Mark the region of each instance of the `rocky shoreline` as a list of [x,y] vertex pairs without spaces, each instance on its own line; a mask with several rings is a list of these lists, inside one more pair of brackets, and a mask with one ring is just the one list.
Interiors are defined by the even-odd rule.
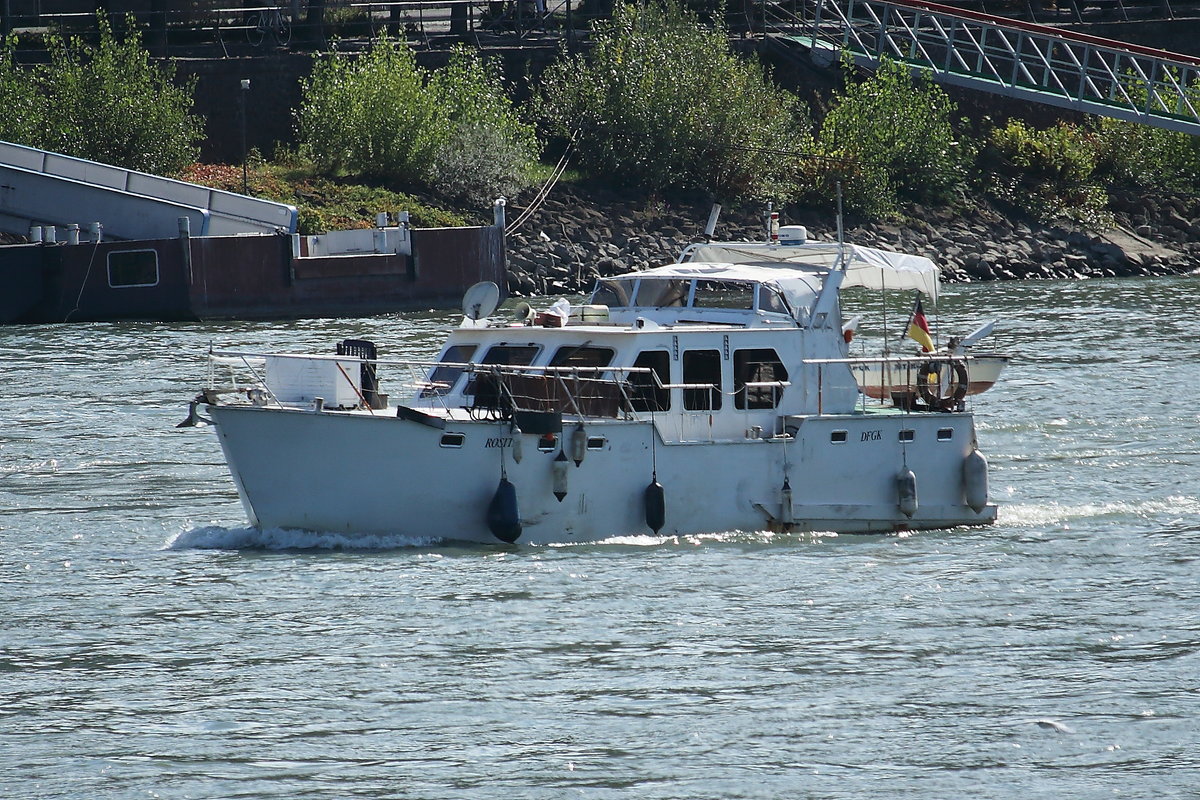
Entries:
[[[908,223],[848,221],[844,238],[854,243],[926,256],[941,266],[943,281],[952,282],[1028,279],[1065,279],[1182,274],[1200,271],[1200,203],[1191,198],[1153,199],[1126,197],[1113,199],[1116,228],[1094,232],[1075,225],[1046,225],[984,206],[969,215],[957,215],[945,210],[908,209]],[[576,294],[588,291],[597,279],[671,262],[688,243],[701,240],[710,207],[697,203],[638,202],[605,191],[588,192],[573,188],[556,190],[523,223],[510,228],[508,238],[508,289],[514,297],[541,294]],[[724,210],[715,237],[726,240],[762,240],[759,210]],[[830,241],[836,238],[835,220],[812,212],[788,213],[781,223],[806,225],[812,238]],[[508,220],[517,220],[526,209],[516,201],[508,207]]]

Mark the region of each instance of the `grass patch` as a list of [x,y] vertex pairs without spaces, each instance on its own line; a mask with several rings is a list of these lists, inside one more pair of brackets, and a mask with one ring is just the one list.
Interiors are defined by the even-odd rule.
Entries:
[[[392,213],[407,211],[414,227],[452,227],[490,223],[490,213],[485,221],[481,210],[479,218],[471,219],[467,214],[442,208],[423,198],[380,186],[356,183],[318,175],[312,165],[297,159],[282,159],[275,162],[266,162],[254,156],[248,160],[247,186],[250,195],[296,206],[299,212],[299,232],[308,235],[334,230],[374,227],[375,215],[383,210]],[[197,164],[185,168],[179,177],[183,180],[222,190],[243,193],[243,174],[241,165]]]

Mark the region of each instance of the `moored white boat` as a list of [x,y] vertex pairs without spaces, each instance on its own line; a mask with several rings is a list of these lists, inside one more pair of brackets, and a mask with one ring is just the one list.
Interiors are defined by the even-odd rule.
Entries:
[[[733,530],[872,532],[990,524],[997,512],[987,499],[987,468],[966,403],[930,380],[927,404],[874,402],[861,395],[854,371],[879,360],[850,358],[842,331],[841,288],[856,285],[919,290],[936,299],[938,270],[927,259],[849,245],[715,243],[692,246],[680,263],[600,281],[586,305],[493,318],[496,291],[483,286],[468,295],[462,325],[451,331],[436,363],[410,363],[379,358],[366,343],[343,343],[340,355],[274,355],[215,351],[209,355],[220,374],[226,367],[255,384],[225,401],[216,382],[196,400],[190,420],[212,421],[249,518],[254,525],[360,534],[395,534],[485,542],[562,543],[638,534],[684,535]],[[921,358],[922,368],[951,373],[974,368],[972,356],[935,352]],[[381,394],[376,378],[406,393]]]
[[[861,392],[874,399],[907,400],[922,403],[922,389],[928,396],[930,381],[922,376],[935,375],[939,384],[938,393],[941,398],[951,398],[960,390],[959,379],[952,370],[921,371],[927,360],[919,356],[914,358],[887,361],[877,360],[853,368]],[[963,364],[965,380],[961,385],[963,396],[979,395],[994,386],[1010,360],[1010,356],[993,353],[971,354]]]

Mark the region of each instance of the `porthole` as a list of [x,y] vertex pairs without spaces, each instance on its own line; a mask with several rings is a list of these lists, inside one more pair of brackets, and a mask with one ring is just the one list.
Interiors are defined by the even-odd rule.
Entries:
[[948,441],[952,440],[954,431],[953,428],[942,428],[937,430],[937,441]]
[[444,433],[441,438],[439,443],[440,447],[457,449],[462,447],[465,441],[465,435],[461,433]]
[[605,437],[589,437],[587,440],[587,450],[602,450],[607,446],[607,441]]
[[557,437],[553,434],[546,434],[538,437],[537,449],[542,452],[551,452],[555,450],[557,442]]
[[898,438],[900,442],[910,442],[914,441],[915,435],[915,431],[911,429],[903,429],[899,431]]
[[845,430],[836,430],[831,432],[830,439],[831,443],[846,443],[848,436],[848,432]]

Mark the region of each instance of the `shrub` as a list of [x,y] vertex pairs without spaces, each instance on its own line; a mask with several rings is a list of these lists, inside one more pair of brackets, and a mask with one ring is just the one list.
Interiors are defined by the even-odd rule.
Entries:
[[[1143,124],[1104,117],[1093,117],[1089,129],[1096,141],[1097,159],[1097,172],[1115,184],[1140,189],[1186,189],[1195,187],[1200,179],[1200,138]],[[1123,89],[1137,105],[1167,115],[1180,113],[1180,109],[1166,103],[1161,95],[1151,97],[1144,79],[1127,72],[1121,79]],[[1194,106],[1200,106],[1200,85],[1194,84],[1184,89],[1185,98]],[[1166,68],[1161,80],[1170,79],[1179,84],[1181,77],[1176,70]]]
[[147,172],[173,174],[196,159],[203,134],[203,119],[190,113],[195,84],[194,78],[181,87],[173,84],[173,67],[152,65],[133,20],[129,19],[127,36],[118,40],[105,13],[98,13],[99,44],[94,48],[77,39],[50,38],[50,64],[39,74],[43,98],[43,131],[37,145],[47,149]]
[[798,200],[809,205],[830,205],[836,201],[840,184],[841,196],[849,208],[871,217],[887,217],[896,211],[895,191],[884,164],[879,161],[865,159],[845,150],[827,150],[819,143],[801,169],[802,190]]
[[[970,149],[961,142],[951,121],[957,105],[925,75],[914,78],[903,64],[883,58],[873,75],[861,83],[849,83],[843,91],[835,94],[834,105],[821,127],[820,142],[827,151],[840,152],[860,162],[864,173],[875,171],[875,180],[886,175],[886,183],[877,187],[861,180],[845,188],[849,205],[872,214],[894,209],[898,200],[943,203],[952,199],[965,180],[971,157]],[[845,66],[848,74],[853,63],[847,59]]]
[[499,194],[511,196],[532,183],[532,166],[539,155],[540,147],[533,128],[520,121],[494,67],[464,48],[455,48],[447,67],[433,72],[428,87],[444,117],[441,123],[440,135],[435,142],[426,178],[430,185],[451,196],[483,203]]
[[618,5],[610,21],[595,24],[591,56],[560,57],[544,74],[542,91],[535,103],[537,116],[551,134],[565,139],[578,132],[578,160],[590,174],[608,177],[648,190],[698,189],[720,198],[766,198],[792,195],[801,155],[811,144],[810,125],[799,101],[772,85],[760,64],[741,60],[730,51],[724,31],[701,26],[695,14],[673,0],[661,4]]
[[422,184],[449,194],[481,199],[496,193],[512,193],[527,185],[530,165],[537,156],[537,144],[532,129],[520,122],[495,73],[467,50],[456,50],[446,68],[431,75],[419,67],[408,44],[384,38],[368,53],[353,60],[333,52],[323,57],[302,85],[303,100],[297,114],[299,139],[305,152],[325,171],[387,181]]
[[1073,124],[1061,122],[1045,130],[1035,129],[1018,120],[1010,120],[1005,127],[992,130],[978,162],[983,173],[983,188],[995,197],[1020,206],[1043,219],[1065,216],[1085,221],[1095,221],[1107,201],[1106,193],[1092,180],[1097,164],[1096,140],[1089,132]]
[[15,67],[12,56],[16,38],[10,36],[0,48],[0,102],[6,110],[0,123],[0,138],[62,153],[153,173],[172,174],[195,160],[203,133],[203,119],[191,114],[194,79],[181,87],[172,83],[173,69],[152,64],[131,18],[127,37],[118,40],[105,14],[98,14],[99,44],[93,48],[76,38],[48,37],[50,64],[27,72]]

